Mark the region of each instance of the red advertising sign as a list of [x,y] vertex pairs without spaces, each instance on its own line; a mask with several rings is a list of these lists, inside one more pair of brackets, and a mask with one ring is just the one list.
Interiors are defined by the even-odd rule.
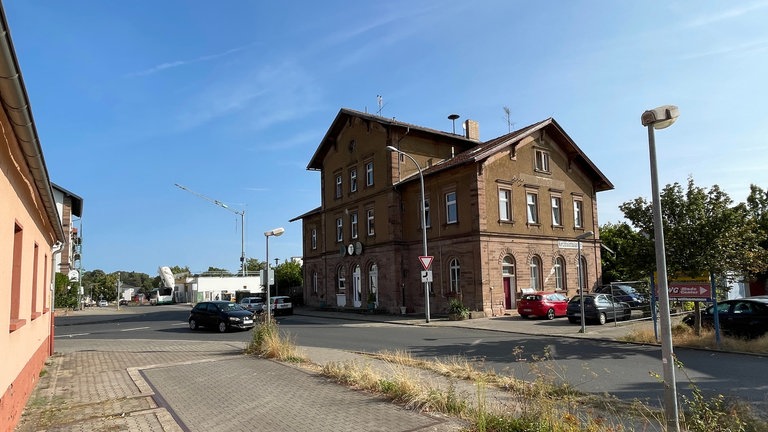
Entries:
[[694,281],[670,281],[668,289],[670,299],[693,299],[695,300],[712,299],[712,292],[710,282]]

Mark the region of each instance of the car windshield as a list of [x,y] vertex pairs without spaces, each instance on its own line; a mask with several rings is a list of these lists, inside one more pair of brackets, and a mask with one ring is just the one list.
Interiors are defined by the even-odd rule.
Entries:
[[243,308],[239,305],[235,303],[222,303],[224,304],[219,304],[218,303],[217,308],[222,311],[232,311],[243,310]]
[[530,295],[524,295],[522,299],[525,300],[530,301],[534,301],[541,300],[541,296],[537,295],[533,295],[529,294]]

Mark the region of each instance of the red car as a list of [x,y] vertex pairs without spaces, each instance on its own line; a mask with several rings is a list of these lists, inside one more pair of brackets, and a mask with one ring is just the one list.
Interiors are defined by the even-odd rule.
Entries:
[[550,320],[554,319],[555,317],[566,316],[566,311],[568,302],[568,298],[564,295],[560,293],[548,292],[536,292],[523,295],[521,300],[519,300],[517,310],[520,316],[525,318],[536,317],[545,317]]

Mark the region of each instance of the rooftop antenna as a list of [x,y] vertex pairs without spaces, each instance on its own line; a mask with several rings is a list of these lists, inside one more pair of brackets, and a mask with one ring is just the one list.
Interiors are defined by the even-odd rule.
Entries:
[[447,118],[452,121],[453,127],[453,134],[455,134],[455,120],[459,118],[460,116],[457,114],[450,114]]
[[381,116],[382,114],[383,109],[384,105],[383,100],[383,96],[379,95],[377,95],[377,102],[378,108],[377,115]]

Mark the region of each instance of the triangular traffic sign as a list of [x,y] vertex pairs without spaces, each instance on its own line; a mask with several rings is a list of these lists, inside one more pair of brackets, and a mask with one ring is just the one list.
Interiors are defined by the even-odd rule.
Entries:
[[419,259],[424,270],[429,270],[429,269],[434,258],[433,256],[419,256]]

